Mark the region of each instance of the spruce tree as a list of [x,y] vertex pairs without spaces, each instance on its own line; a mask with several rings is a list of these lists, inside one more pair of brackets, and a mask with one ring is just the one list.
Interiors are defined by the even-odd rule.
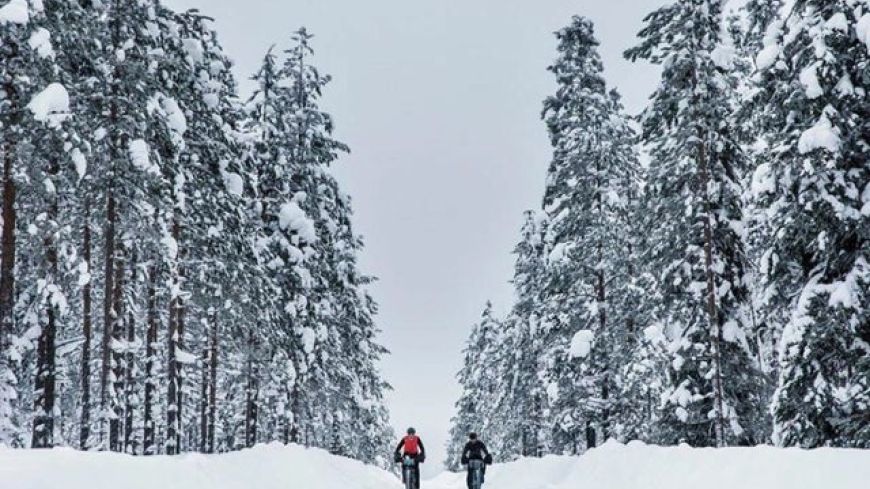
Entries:
[[729,96],[736,82],[732,71],[734,49],[722,41],[722,2],[718,0],[678,0],[647,15],[640,45],[625,52],[629,60],[645,59],[663,66],[662,80],[642,118],[644,142],[650,146],[651,158],[643,204],[651,233],[644,258],[657,282],[662,303],[656,308],[656,320],[665,325],[665,334],[671,343],[672,358],[665,380],[665,405],[655,439],[659,443],[687,442],[696,446],[716,446],[757,441],[757,435],[747,429],[761,404],[754,380],[757,369],[746,338],[748,299],[745,253],[742,232],[741,180],[745,167],[737,141],[728,123],[733,108]]
[[866,143],[868,107],[864,97],[868,87],[862,67],[868,64],[867,35],[870,18],[865,8],[846,1],[800,0],[792,5],[779,29],[768,35],[759,66],[759,100],[764,102],[765,128],[772,150],[768,159],[757,166],[753,180],[753,192],[758,206],[765,214],[761,270],[765,278],[767,304],[786,320],[778,346],[779,378],[773,401],[774,441],[780,445],[810,447],[831,446],[870,447],[870,425],[868,421],[870,356],[865,348],[870,337],[870,321],[862,305],[869,303],[870,269],[868,262],[870,179]]
[[570,439],[563,450],[578,452],[581,431],[587,447],[596,446],[598,435],[609,438],[619,355],[625,327],[625,309],[610,307],[624,303],[627,286],[624,259],[626,252],[625,229],[629,224],[625,211],[633,190],[636,162],[631,131],[618,103],[618,95],[607,90],[592,24],[587,18],[575,17],[570,25],[557,33],[560,56],[550,69],[556,76],[559,87],[556,95],[546,99],[544,114],[550,133],[554,154],[547,180],[549,184],[543,206],[550,216],[548,232],[549,262],[545,301],[556,300],[550,313],[558,329],[551,332],[546,355],[554,361],[555,374],[548,381],[559,389],[552,412],[559,430]]
[[489,426],[493,420],[493,399],[498,390],[497,386],[498,378],[490,374],[495,364],[495,356],[502,345],[500,337],[501,326],[493,314],[491,303],[487,303],[479,322],[473,326],[464,354],[464,364],[457,377],[462,388],[462,394],[456,405],[457,412],[453,419],[447,448],[448,454],[446,465],[449,470],[459,470],[462,453],[468,434],[472,432],[481,433],[487,437],[489,433]]

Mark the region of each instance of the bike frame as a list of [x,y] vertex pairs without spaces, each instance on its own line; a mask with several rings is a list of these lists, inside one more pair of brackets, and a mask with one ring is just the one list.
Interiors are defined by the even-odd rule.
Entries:
[[416,489],[416,477],[414,468],[416,464],[415,460],[409,456],[405,456],[403,459],[403,469],[405,484],[405,489]]

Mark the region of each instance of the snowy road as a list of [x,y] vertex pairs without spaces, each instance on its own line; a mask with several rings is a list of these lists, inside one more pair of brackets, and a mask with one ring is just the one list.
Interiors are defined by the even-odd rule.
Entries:
[[[627,446],[611,443],[580,457],[552,457],[525,460],[491,467],[484,489],[860,489],[865,489],[870,478],[870,450],[823,449],[811,451],[765,447],[724,449],[663,448],[634,444]],[[239,452],[210,456],[192,454],[173,457],[134,457],[109,453],[79,452],[67,449],[45,451],[0,449],[0,487],[13,489],[401,489],[401,484],[391,473],[319,450],[273,444]],[[423,481],[422,489],[465,489],[464,474],[445,473],[433,479]]]

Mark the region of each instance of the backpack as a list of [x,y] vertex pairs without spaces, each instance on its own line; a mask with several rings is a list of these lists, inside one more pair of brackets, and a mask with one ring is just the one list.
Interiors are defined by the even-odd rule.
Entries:
[[404,443],[403,450],[405,454],[412,455],[417,455],[419,452],[419,437],[413,435],[409,435],[404,438]]
[[479,440],[475,440],[468,443],[468,459],[473,460],[481,460],[484,458],[483,451],[483,443]]

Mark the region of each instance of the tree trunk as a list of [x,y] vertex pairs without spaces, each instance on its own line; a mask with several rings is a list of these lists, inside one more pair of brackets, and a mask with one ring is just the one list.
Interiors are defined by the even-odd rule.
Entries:
[[[179,454],[184,447],[182,443],[184,431],[183,407],[184,397],[183,387],[184,385],[184,363],[177,361],[177,353],[176,351],[177,380],[178,384],[177,393],[177,400],[176,404],[177,408],[177,417],[178,428],[176,432],[176,446]],[[177,322],[177,334],[178,338],[176,342],[177,350],[184,351],[185,347],[184,336],[185,332],[184,311],[184,301],[180,296],[178,299],[178,308],[176,320]]]
[[174,403],[173,425],[169,427],[174,431],[169,436],[174,438],[174,453],[181,453],[182,447],[183,423],[183,405],[184,397],[183,388],[184,376],[183,363],[178,361],[178,351],[184,351],[185,345],[184,341],[185,329],[184,315],[185,315],[184,301],[180,291],[184,285],[181,248],[181,227],[179,215],[181,209],[177,207],[173,211],[172,229],[171,233],[177,247],[175,262],[172,266],[174,287],[173,294],[177,294],[171,300],[171,314],[174,313],[174,329],[171,358],[172,367],[171,374],[174,379],[174,394],[168,401]]
[[[123,448],[121,436],[122,426],[121,422],[124,415],[124,407],[121,403],[120,394],[124,392],[125,376],[125,356],[123,323],[121,319],[124,315],[124,279],[125,271],[123,259],[119,256],[114,264],[115,277],[111,303],[112,315],[111,319],[112,331],[110,348],[111,352],[112,382],[109,399],[111,412],[109,424],[109,446],[112,451],[121,452]],[[119,255],[124,253],[123,246],[118,246]]]
[[[597,246],[596,299],[599,327],[599,333],[604,339],[601,343],[603,348],[601,352],[603,368],[601,378],[601,396],[603,403],[600,423],[602,440],[607,441],[609,434],[610,411],[609,406],[609,385],[610,379],[609,368],[613,351],[608,351],[611,336],[607,333],[607,309],[606,305],[607,297],[604,248],[605,243],[599,239]],[[604,219],[604,183],[600,180],[603,173],[600,155],[596,160],[596,203],[599,221],[599,233],[603,233],[608,225]],[[600,129],[596,124],[596,131]]]
[[[124,449],[125,453],[136,454],[136,446],[133,427],[135,406],[134,407],[135,391],[135,360],[133,346],[136,340],[135,329],[135,314],[132,308],[127,315],[127,338],[125,354],[125,409],[124,432]],[[130,260],[131,280],[131,287],[135,288],[137,281],[137,254],[134,250]]]
[[[199,451],[202,453],[208,453],[208,440],[207,442],[209,403],[209,348],[208,341],[203,341],[201,348],[200,374],[201,378],[200,390],[199,415],[200,419],[199,428]],[[209,314],[209,320],[211,320],[213,315]]]
[[[35,390],[35,414],[33,426],[32,448],[51,448],[54,444],[54,417],[56,378],[56,352],[57,310],[51,290],[45,290],[45,298],[46,322],[38,339]],[[44,239],[45,260],[47,277],[46,286],[57,286],[58,275],[56,234],[58,229],[58,199],[56,191],[49,195],[47,227]],[[55,160],[49,163],[48,173],[49,179],[54,181],[59,171],[59,166]]]
[[709,194],[709,169],[708,157],[706,149],[706,138],[703,131],[699,134],[698,153],[698,159],[700,174],[700,182],[704,208],[703,226],[705,263],[707,307],[708,318],[711,329],[710,333],[712,340],[714,370],[713,384],[716,415],[714,419],[715,440],[717,448],[725,446],[724,423],[724,407],[721,365],[721,330],[719,322],[716,299],[715,276],[713,269],[713,241],[711,217],[711,206]]
[[246,397],[245,424],[245,445],[249,448],[254,446],[257,442],[257,414],[258,389],[258,375],[255,361],[253,357],[255,345],[254,336],[253,332],[248,332],[248,356],[246,372],[247,374]]
[[216,403],[217,377],[218,355],[219,349],[218,340],[219,342],[218,318],[217,313],[214,313],[211,322],[209,364],[209,378],[208,425],[207,429],[208,445],[208,453],[214,453],[216,448],[215,445]]
[[114,289],[113,285],[115,274],[115,235],[116,205],[114,197],[109,189],[107,196],[106,208],[107,212],[107,218],[105,234],[104,279],[104,294],[103,327],[100,386],[101,434],[101,438],[105,444],[106,432],[106,422],[109,417],[108,413],[109,377],[111,362],[111,337],[114,326],[114,314],[113,305]]
[[[91,371],[92,311],[92,276],[82,287],[82,315],[84,340],[82,349],[81,364],[81,417],[79,446],[82,451],[90,448],[89,444],[91,417],[90,381]],[[88,274],[91,275],[91,238],[90,215],[90,202],[86,199],[84,207],[83,244],[83,258]]]
[[[119,95],[118,80],[121,76],[119,62],[113,64],[113,78],[110,83],[108,126],[114,131],[108,142],[109,160],[109,170],[106,179],[106,217],[104,241],[104,276],[102,358],[100,381],[101,443],[105,449],[107,443],[112,447],[111,437],[106,435],[106,426],[112,416],[109,404],[109,381],[112,358],[111,349],[111,340],[116,328],[117,314],[113,306],[115,295],[115,276],[116,230],[118,226],[118,210],[114,191],[116,166],[121,156],[122,136],[117,130],[120,120],[118,99]],[[121,29],[118,11],[119,7],[117,0],[113,0],[109,14],[109,22],[111,33],[111,47],[113,52],[121,46]]]
[[156,388],[154,371],[158,328],[157,295],[157,288],[159,268],[156,256],[151,265],[149,273],[149,282],[147,296],[147,315],[148,327],[146,336],[145,383],[143,448],[143,455],[155,455],[155,425],[153,417],[153,407]]
[[177,349],[178,327],[177,317],[179,306],[179,297],[175,296],[170,298],[169,315],[169,326],[167,344],[167,417],[166,444],[166,454],[173,455],[178,453],[178,405],[178,378]]
[[[287,417],[288,430],[286,444],[300,444],[300,429],[299,420],[301,419],[300,412],[301,408],[300,397],[300,391],[299,384],[300,380],[297,376],[289,395],[290,399],[288,399],[289,405],[289,413]],[[295,365],[297,373],[301,370]]]
[[[16,205],[15,163],[17,155],[17,127],[20,121],[21,110],[15,85],[17,80],[10,76],[3,87],[7,99],[9,126],[4,128],[5,139],[2,144],[3,156],[3,179],[2,240],[0,262],[0,375],[5,375],[9,368],[7,355],[8,337],[13,332],[16,249],[16,224],[17,218]],[[18,46],[12,42],[10,46],[10,58],[17,57]],[[11,401],[11,399],[0,399],[0,401]],[[0,377],[0,381],[7,380]]]

